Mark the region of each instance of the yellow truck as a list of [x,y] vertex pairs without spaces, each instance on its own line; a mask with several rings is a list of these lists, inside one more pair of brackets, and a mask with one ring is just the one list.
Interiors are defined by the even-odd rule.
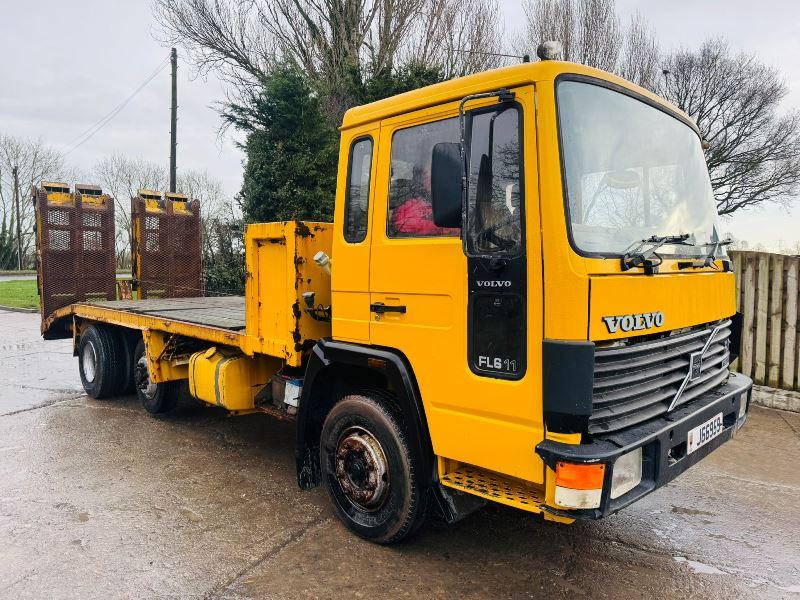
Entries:
[[452,522],[490,500],[564,523],[610,515],[668,482],[733,437],[746,420],[752,382],[729,368],[738,348],[741,323],[736,311],[734,275],[717,230],[717,214],[698,129],[686,115],[655,95],[609,73],[567,62],[542,60],[460,78],[349,110],[343,121],[334,223],[287,222],[249,225],[245,237],[247,275],[245,298],[192,298],[85,302],[58,309],[42,323],[47,337],[72,336],[83,385],[92,398],[110,397],[133,387],[149,413],[167,412],[186,386],[194,398],[239,414],[261,411],[296,422],[297,475],[302,489],[324,484],[337,515],[357,535],[386,545],[407,538],[433,509]]

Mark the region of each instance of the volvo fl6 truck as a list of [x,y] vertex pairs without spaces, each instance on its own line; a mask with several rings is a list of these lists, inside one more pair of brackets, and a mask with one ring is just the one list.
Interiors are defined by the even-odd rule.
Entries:
[[294,222],[250,225],[245,233],[246,297],[83,302],[57,310],[42,323],[46,337],[73,336],[83,384],[92,397],[114,396],[132,385],[150,413],[169,411],[181,386],[195,398],[240,414],[261,411],[295,422],[298,482],[302,488],[324,485],[337,515],[356,534],[384,545],[406,539],[434,509],[451,522],[491,500],[564,523],[604,517],[656,490],[730,440],[746,420],[752,381],[729,370],[738,348],[741,322],[736,313],[734,275],[718,230],[716,208],[698,128],[685,114],[655,95],[614,75],[568,62],[546,60],[467,76],[352,109],[343,118],[334,223]]

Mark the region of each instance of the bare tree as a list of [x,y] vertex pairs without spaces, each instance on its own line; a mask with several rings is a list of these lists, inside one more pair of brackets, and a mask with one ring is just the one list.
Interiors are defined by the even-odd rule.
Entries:
[[628,26],[623,35],[622,45],[616,70],[623,78],[649,89],[653,89],[660,74],[658,69],[661,55],[658,43],[655,34],[640,13],[636,12],[630,18]]
[[142,188],[156,190],[164,189],[168,180],[167,169],[162,165],[140,158],[133,158],[120,154],[115,154],[98,160],[92,172],[94,181],[113,197],[115,202],[115,242],[118,268],[124,268],[130,265],[130,250],[132,243],[131,214],[131,198],[137,195],[138,190]]
[[399,49],[402,63],[410,63],[416,61],[423,65],[430,65],[440,69],[444,78],[449,79],[501,66],[508,58],[500,56],[506,52],[503,34],[502,14],[497,0],[433,0],[425,3],[425,12],[416,23],[409,41]]
[[726,41],[717,39],[706,41],[698,51],[682,49],[662,57],[655,36],[647,23],[638,13],[632,16],[627,28],[623,28],[615,10],[614,0],[526,0],[527,29],[525,38],[516,44],[521,52],[547,39],[560,40],[564,49],[564,58],[616,73],[665,97],[695,119],[703,136],[710,144],[706,157],[719,212],[725,214],[767,201],[787,203],[800,191],[800,115],[795,111],[781,114],[778,106],[787,93],[787,88],[778,71],[760,63],[753,54],[733,53]]
[[697,123],[703,137],[710,144],[706,157],[720,215],[770,201],[789,204],[800,189],[800,114],[796,111],[780,112],[780,104],[789,90],[777,69],[761,64],[753,54],[733,53],[725,40],[712,39],[707,41],[696,51],[682,49],[670,55],[664,62],[665,76],[659,79],[656,90],[692,117]]
[[42,139],[32,140],[0,134],[0,222],[15,223],[16,216],[13,198],[12,169],[18,167],[18,174],[20,201],[20,219],[23,255],[23,262],[30,267],[32,263],[33,248],[35,244],[35,222],[34,209],[30,196],[32,186],[40,184],[42,180],[59,180],[72,181],[80,176],[78,171],[67,166],[62,153],[50,147]]
[[619,74],[636,83],[647,86],[654,80],[659,54],[658,44],[648,25],[638,13],[632,16],[626,29],[616,13],[615,0],[525,0],[523,5],[526,16],[526,31],[514,45],[519,53],[529,53],[545,40],[556,40],[562,44],[564,60],[577,62]]
[[204,257],[212,257],[217,246],[215,236],[220,231],[216,225],[221,222],[231,222],[236,220],[238,215],[235,204],[225,194],[221,181],[212,177],[204,170],[186,170],[179,173],[177,181],[177,189],[191,198],[201,200],[202,253]]
[[263,28],[261,22],[262,8],[252,2],[241,1],[191,0],[153,0],[154,17],[160,25],[164,39],[174,44],[180,44],[189,54],[189,59],[201,73],[214,71],[224,80],[236,87],[244,89],[257,83],[269,75],[278,50],[277,43],[270,31]]
[[[118,153],[99,160],[93,170],[93,178],[101,187],[115,199],[116,238],[117,262],[120,268],[129,266],[132,235],[130,211],[131,207],[130,200],[143,188],[159,191],[167,188],[168,174],[166,166],[140,157],[129,157]],[[204,249],[210,233],[210,222],[224,214],[232,214],[233,208],[231,200],[225,196],[221,182],[209,175],[207,171],[185,170],[179,172],[176,187],[179,192],[200,200],[204,242]]]
[[353,104],[348,95],[352,81],[362,81],[410,64],[439,68],[445,77],[457,76],[494,66],[502,46],[501,19],[497,0],[272,0],[153,0],[153,10],[165,42],[185,46],[195,66],[202,71],[215,70],[230,84],[234,96],[240,100],[253,96],[278,60],[289,59],[336,102],[345,106]]

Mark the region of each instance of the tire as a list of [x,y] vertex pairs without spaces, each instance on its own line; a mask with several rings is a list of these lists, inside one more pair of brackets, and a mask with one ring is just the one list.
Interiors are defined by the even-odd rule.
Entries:
[[82,384],[87,394],[91,397],[97,399],[107,398],[116,394],[120,387],[120,383],[124,375],[124,355],[119,338],[111,328],[91,324],[81,335],[78,347],[79,371]]
[[150,382],[149,370],[147,364],[144,341],[139,339],[133,355],[133,372],[137,397],[146,411],[154,416],[170,412],[176,407],[178,397],[177,387],[180,382],[173,381],[154,384]]
[[135,393],[134,368],[134,360],[133,355],[136,344],[135,338],[126,330],[119,330],[119,341],[123,359],[122,364],[121,375],[117,392],[120,395],[129,395]]
[[363,538],[384,545],[400,542],[415,532],[423,522],[427,511],[427,494],[416,475],[406,437],[396,417],[372,396],[357,394],[346,396],[332,408],[323,425],[320,443],[320,463],[322,470],[322,478],[335,511],[348,528]]

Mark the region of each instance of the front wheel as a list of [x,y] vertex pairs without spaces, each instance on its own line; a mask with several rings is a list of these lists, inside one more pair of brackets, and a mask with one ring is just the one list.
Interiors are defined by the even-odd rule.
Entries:
[[171,382],[153,383],[151,380],[145,352],[144,340],[139,340],[134,353],[133,362],[133,373],[137,397],[147,412],[154,415],[170,412],[175,408],[178,396],[178,382],[170,381]]
[[427,497],[415,472],[405,435],[393,413],[374,398],[366,395],[348,395],[335,405],[326,418],[322,430],[320,448],[320,461],[324,483],[338,517],[354,532],[365,539],[382,544],[397,543],[415,532],[424,520],[427,507]]

